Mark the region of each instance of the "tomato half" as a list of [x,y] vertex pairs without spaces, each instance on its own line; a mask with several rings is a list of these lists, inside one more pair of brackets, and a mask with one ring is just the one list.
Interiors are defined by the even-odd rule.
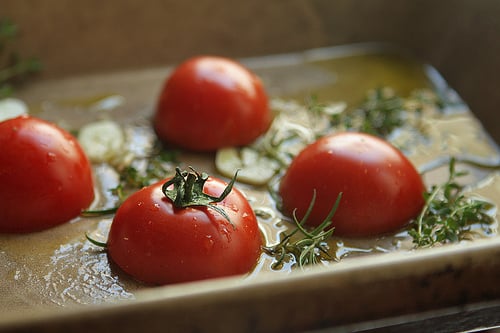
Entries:
[[227,58],[208,56],[202,56],[189,59],[177,67],[166,82],[160,96],[153,122],[155,130],[159,138],[166,143],[193,151],[212,151],[224,147],[248,145],[267,130],[270,125],[272,119],[268,104],[268,99],[261,81],[256,75],[240,64]]
[[312,225],[319,225],[325,218],[333,206],[338,195],[342,193],[340,203],[331,223],[335,228],[334,234],[341,236],[370,236],[383,234],[400,229],[420,212],[424,204],[423,194],[425,189],[421,177],[412,164],[400,151],[382,139],[366,134],[346,132],[323,137],[305,148],[292,162],[281,181],[279,192],[282,198],[283,211],[290,216],[295,208],[299,218],[303,217],[311,201],[314,190],[317,194],[313,210],[307,222]]
[[[229,219],[211,207],[197,206],[181,208],[175,207],[172,200],[166,197],[162,191],[165,180],[142,189],[125,200],[118,210],[112,223],[107,243],[108,252],[113,261],[124,271],[140,281],[152,284],[168,284],[248,273],[256,264],[261,252],[262,239],[255,214],[243,194],[234,188],[221,202],[213,203],[218,208],[223,209]],[[209,195],[218,196],[224,191],[226,185],[222,180],[210,177],[203,186],[203,191]]]
[[26,116],[21,116],[0,122],[0,232],[32,232],[48,228],[69,221],[77,216],[92,203],[94,196],[94,188],[90,163],[75,138],[65,131],[53,124],[37,118]]

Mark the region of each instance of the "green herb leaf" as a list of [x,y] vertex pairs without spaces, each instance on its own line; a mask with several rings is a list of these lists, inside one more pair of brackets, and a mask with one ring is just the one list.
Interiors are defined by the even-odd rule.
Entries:
[[407,126],[410,119],[414,119],[415,123],[410,125],[416,129],[420,128],[419,121],[419,117],[425,109],[432,108],[430,109],[441,110],[445,106],[443,101],[434,93],[427,89],[415,90],[407,97],[399,96],[391,87],[383,87],[368,91],[364,100],[361,105],[351,110],[333,115],[332,118],[332,126],[352,130],[363,132],[385,138],[389,137],[396,129]]
[[155,182],[165,178],[172,173],[171,163],[177,162],[177,151],[163,150],[157,145],[151,155],[145,158],[141,158],[140,162],[144,162],[146,164],[144,168],[140,170],[131,164],[126,166],[120,171],[120,183],[114,188],[110,189],[111,193],[118,197],[118,206],[109,208],[90,210],[86,210],[81,213],[81,217],[93,217],[107,215],[115,213],[119,206],[126,198],[130,193],[149,185],[153,184]]
[[393,90],[389,88],[379,88],[367,93],[365,100],[359,107],[347,113],[337,115],[334,119],[334,125],[343,125],[348,129],[352,129],[381,137],[386,137],[395,129],[403,125],[405,108],[405,100],[395,94]]
[[171,174],[171,168],[165,165],[177,161],[177,152],[166,150],[158,150],[147,158],[145,169],[140,170],[131,164],[124,167],[120,172],[120,185],[121,189],[139,189],[145,186],[151,185],[153,183],[164,178],[169,174]]
[[13,93],[13,84],[22,80],[31,74],[37,72],[42,68],[41,63],[37,58],[23,59],[15,52],[8,49],[9,42],[15,38],[17,34],[17,28],[10,20],[0,19],[0,99],[7,97]]
[[492,207],[491,203],[481,200],[466,197],[463,192],[463,186],[456,182],[456,178],[463,176],[467,172],[458,172],[455,168],[455,159],[451,158],[449,165],[449,176],[446,182],[438,186],[432,186],[430,190],[423,194],[426,202],[419,216],[412,223],[409,230],[409,235],[413,238],[413,242],[416,247],[430,247],[436,244],[453,243],[467,238],[470,233],[472,224],[489,225],[493,223],[493,218],[488,214],[488,210]]
[[[293,218],[296,228],[289,234],[284,233],[283,239],[277,244],[273,246],[263,248],[266,253],[274,257],[276,261],[273,264],[273,269],[279,269],[283,264],[286,259],[291,257],[295,260],[299,267],[303,268],[305,265],[316,264],[324,260],[331,260],[332,258],[329,253],[329,249],[326,242],[333,234],[335,228],[331,228],[332,219],[337,209],[343,193],[339,193],[334,205],[329,213],[322,223],[309,232],[304,226],[312,211],[316,198],[316,192],[314,191],[313,196],[307,211],[301,221],[298,221],[294,210]],[[301,238],[293,237],[297,234],[301,234]]]

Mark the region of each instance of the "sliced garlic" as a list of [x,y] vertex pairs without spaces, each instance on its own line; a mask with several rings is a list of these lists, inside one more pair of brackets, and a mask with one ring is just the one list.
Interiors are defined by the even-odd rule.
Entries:
[[28,108],[26,104],[22,100],[15,98],[5,98],[0,100],[0,121],[2,121],[20,116],[21,115],[28,114]]
[[253,185],[265,185],[274,176],[279,169],[279,163],[274,160],[264,156],[259,155],[257,151],[251,148],[245,147],[240,149],[236,148],[226,148],[218,150],[216,154],[215,163],[217,170],[223,175],[227,177],[233,177],[235,172],[239,170],[237,179],[241,182]]
[[120,125],[113,121],[107,120],[102,120],[85,125],[79,130],[78,139],[85,152],[91,161],[95,163],[107,162],[113,164],[116,160],[121,158],[124,154],[124,148],[125,138],[124,133]]

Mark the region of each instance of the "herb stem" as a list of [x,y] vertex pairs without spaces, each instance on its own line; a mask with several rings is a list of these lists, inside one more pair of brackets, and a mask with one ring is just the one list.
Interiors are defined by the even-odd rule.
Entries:
[[479,224],[483,227],[490,224],[494,221],[493,217],[489,215],[488,211],[491,207],[491,203],[471,197],[467,197],[463,191],[464,187],[456,182],[456,178],[468,174],[464,172],[455,171],[455,159],[450,157],[449,164],[449,176],[447,181],[439,186],[434,185],[429,192],[424,192],[425,204],[421,212],[417,218],[412,224],[408,232],[412,238],[416,247],[428,247],[438,243],[442,244],[447,243],[457,242],[466,238],[473,224]]
[[426,201],[426,202],[421,212],[418,217],[417,221],[418,229],[418,234],[422,236],[422,229],[424,217],[425,217],[430,208],[430,203],[435,200],[436,196],[440,193],[443,187],[442,184],[441,186],[435,187],[431,194]]
[[86,233],[85,236],[88,241],[93,244],[99,247],[106,248],[107,248],[107,243],[105,242],[101,242],[96,240],[91,237]]
[[[306,265],[310,264],[314,264],[324,259],[332,260],[325,242],[333,235],[334,228],[330,228],[332,223],[332,219],[337,209],[341,199],[342,193],[338,195],[335,203],[323,222],[311,231],[308,231],[304,226],[308,219],[313,209],[316,198],[316,191],[314,191],[310,204],[302,219],[299,221],[296,215],[296,209],[292,215],[296,227],[289,233],[284,233],[284,236],[279,243],[271,247],[265,247],[262,249],[276,259],[271,268],[276,269],[280,267],[287,256],[293,257],[300,268],[302,268]],[[299,232],[302,234],[303,237],[292,243],[292,237]]]
[[84,210],[80,215],[83,217],[93,217],[107,215],[115,214],[118,209],[118,207],[111,207],[113,208],[94,210]]

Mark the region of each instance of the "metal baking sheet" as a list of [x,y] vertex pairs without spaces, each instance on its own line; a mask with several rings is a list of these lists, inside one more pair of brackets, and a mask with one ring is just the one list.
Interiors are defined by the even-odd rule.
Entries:
[[[149,331],[187,330],[246,331],[269,331],[300,330],[346,325],[351,323],[443,308],[461,307],[494,299],[500,295],[497,281],[500,273],[500,239],[495,235],[458,244],[422,250],[406,249],[376,253],[345,259],[335,264],[282,273],[275,273],[261,267],[251,275],[160,287],[143,286],[120,273],[109,261],[106,254],[85,241],[85,232],[111,221],[104,219],[82,219],[43,232],[25,235],[0,235],[0,331],[43,329],[49,331],[105,331],[112,329],[130,332],[147,327]],[[296,53],[240,60],[261,75],[270,96],[303,101],[308,95],[315,94],[324,99],[341,100],[353,103],[361,98],[367,89],[380,85],[397,86],[404,95],[417,85],[434,89],[448,98],[455,99],[463,110],[467,127],[463,128],[459,121],[448,129],[452,141],[459,137],[458,149],[490,163],[497,163],[500,159],[497,147],[468,108],[433,68],[391,48],[377,44],[363,44],[310,50]],[[36,83],[19,92],[19,97],[28,102],[34,114],[71,128],[79,127],[90,120],[105,115],[126,124],[139,118],[148,119],[165,78],[172,68],[167,67],[85,76]],[[500,200],[500,184],[494,171],[472,170],[472,182],[480,184],[479,193],[493,200]],[[185,155],[194,163],[214,172],[212,160],[205,156]],[[419,154],[412,161],[419,167],[436,157]],[[350,62],[354,58],[368,55],[369,59],[356,67]],[[444,175],[439,170],[432,176],[438,179]],[[261,266],[269,264],[262,260]]]

